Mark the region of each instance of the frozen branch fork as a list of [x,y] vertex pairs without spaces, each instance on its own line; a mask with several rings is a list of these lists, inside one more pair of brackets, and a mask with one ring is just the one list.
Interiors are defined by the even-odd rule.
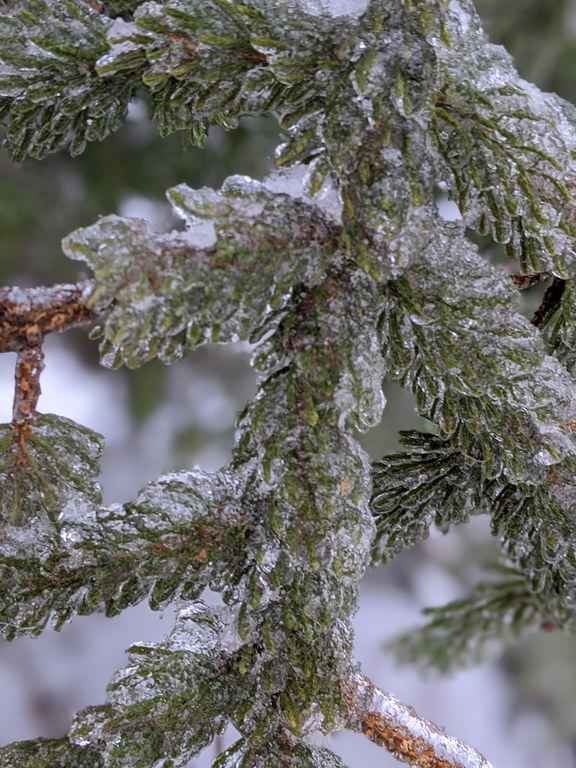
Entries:
[[22,288],[16,287],[0,289],[0,352],[16,352],[15,387],[12,424],[17,441],[23,440],[30,425],[34,420],[38,398],[41,392],[40,381],[44,357],[42,347],[45,336],[52,332],[60,332],[74,326],[89,325],[94,319],[94,313],[84,305],[82,299],[85,285],[60,284],[49,287]]
[[379,689],[364,676],[358,672],[344,687],[348,716],[347,727],[365,735],[372,741],[392,753],[399,761],[423,768],[491,768],[491,764],[476,750],[457,739],[450,736],[433,723],[418,716],[413,708],[403,703],[393,695]]

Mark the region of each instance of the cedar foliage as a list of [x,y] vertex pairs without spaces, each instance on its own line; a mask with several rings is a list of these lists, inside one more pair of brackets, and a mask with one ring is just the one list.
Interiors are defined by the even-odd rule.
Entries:
[[[576,343],[574,323],[576,109],[519,78],[506,51],[487,42],[470,0],[371,0],[348,16],[333,16],[311,3],[270,0],[168,0],[162,2],[63,0],[24,0],[0,4],[0,112],[6,149],[16,161],[65,148],[74,155],[120,126],[132,96],[143,91],[163,135],[182,130],[186,141],[202,145],[210,124],[233,128],[245,114],[275,114],[286,136],[276,155],[279,170],[264,182],[233,176],[218,191],[177,186],[166,193],[185,229],[157,234],[145,221],[109,216],[64,238],[64,252],[89,264],[94,276],[81,287],[83,304],[95,317],[103,365],[137,367],[156,357],[169,364],[206,342],[252,341],[260,390],[241,412],[233,461],[216,474],[192,471],[163,475],[128,504],[103,506],[97,484],[102,438],[60,416],[34,415],[15,442],[15,424],[1,426],[0,494],[2,514],[0,625],[7,639],[61,626],[72,614],[115,613],[146,598],[156,610],[179,598],[189,601],[164,642],[137,644],[109,687],[107,703],[80,711],[67,739],[18,743],[0,750],[0,766],[64,766],[119,767],[184,766],[231,721],[243,736],[214,766],[338,766],[339,759],[307,738],[316,731],[329,732],[350,722],[344,685],[355,676],[350,619],[356,605],[358,582],[369,563],[384,562],[426,537],[432,524],[444,529],[485,513],[502,548],[502,579],[480,584],[469,598],[432,611],[431,623],[402,641],[403,654],[445,668],[478,656],[483,645],[545,623],[573,629],[576,591],[574,449]],[[371,465],[354,435],[379,423],[384,406],[381,384],[387,374],[415,393],[420,413],[436,426],[433,434],[404,433],[404,450]],[[520,312],[518,288],[537,278],[550,281],[548,298],[531,324]],[[488,235],[505,247],[519,274],[514,282],[480,253],[472,235]],[[444,222],[433,199],[440,183],[459,206],[463,220]],[[207,585],[221,594],[226,607],[209,607],[199,598]],[[9,349],[14,328],[2,316],[2,350]]]

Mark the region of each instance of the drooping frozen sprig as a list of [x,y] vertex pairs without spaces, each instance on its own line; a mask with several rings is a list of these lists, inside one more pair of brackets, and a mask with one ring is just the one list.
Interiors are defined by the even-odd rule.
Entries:
[[107,51],[106,31],[111,21],[82,0],[36,0],[22,7],[0,12],[0,118],[6,129],[3,145],[18,162],[29,156],[40,158],[61,148],[66,142],[72,155],[83,152],[87,141],[101,140],[120,126],[127,112],[127,106],[138,82],[133,74],[118,77],[112,82],[105,81],[95,72],[94,63]]
[[[237,480],[224,472],[212,475],[195,471],[167,475],[146,486],[134,501],[121,505],[101,506],[99,497],[82,495],[77,487],[70,483],[64,495],[57,484],[51,490],[58,494],[53,523],[40,525],[33,517],[25,527],[4,526],[0,570],[4,586],[0,599],[0,627],[4,637],[39,634],[47,624],[58,629],[74,614],[87,614],[102,611],[111,616],[147,598],[156,610],[178,598],[196,599],[212,576],[214,562],[220,558],[237,536],[242,536],[244,514],[238,504]],[[30,505],[41,508],[35,495],[31,494]]]
[[86,261],[95,271],[94,288],[86,303],[92,307],[113,305],[96,332],[103,340],[101,346],[103,362],[112,368],[124,364],[135,367],[155,357],[169,363],[183,356],[186,350],[210,342],[248,339],[264,322],[268,316],[283,305],[293,285],[318,281],[337,245],[337,230],[332,219],[310,203],[287,194],[270,192],[263,184],[241,177],[230,177],[219,194],[209,189],[195,191],[183,184],[169,191],[168,196],[175,210],[186,221],[186,232],[155,233],[144,220],[107,216],[90,227],[74,232],[65,239],[62,247],[69,256]]
[[496,241],[505,244],[511,258],[519,262],[525,274],[550,270],[565,277],[573,273],[575,255],[573,243],[576,232],[575,204],[576,174],[576,111],[574,106],[553,94],[546,94],[519,77],[510,55],[501,47],[489,44],[470,0],[448,4],[441,38],[434,42],[441,69],[438,93],[433,111],[432,132],[442,161],[441,176],[449,184],[467,225],[482,234],[491,234]]
[[519,479],[537,478],[546,466],[572,454],[574,450],[570,436],[562,426],[574,419],[576,404],[571,380],[565,369],[553,357],[548,356],[540,334],[516,309],[517,293],[505,275],[482,258],[472,244],[464,237],[460,224],[438,224],[437,235],[416,263],[401,278],[386,285],[382,329],[382,345],[390,374],[414,390],[421,413],[439,426],[442,434],[451,436],[454,443],[468,454],[468,443],[481,440],[485,474],[490,477],[504,472]]

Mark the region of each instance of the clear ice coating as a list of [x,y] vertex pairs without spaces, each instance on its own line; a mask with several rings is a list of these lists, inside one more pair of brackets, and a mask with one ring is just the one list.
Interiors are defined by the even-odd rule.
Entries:
[[[436,109],[436,134],[442,159],[444,181],[448,183],[467,225],[484,234],[489,232],[496,241],[505,244],[510,255],[520,262],[523,272],[551,270],[560,275],[567,275],[574,262],[574,163],[576,112],[574,107],[553,94],[542,93],[534,85],[519,78],[509,54],[501,47],[490,44],[483,33],[472,3],[467,0],[448,3],[445,31],[451,42],[450,48],[439,37],[432,40],[443,70],[443,97]],[[472,157],[472,163],[461,163],[463,157]]]
[[6,12],[0,15],[0,93],[11,101],[6,110],[8,124],[20,124],[16,130],[7,129],[3,145],[17,161],[29,156],[40,158],[66,146],[72,155],[82,153],[87,141],[100,140],[121,125],[134,85],[115,83],[106,88],[93,73],[95,64],[106,48],[106,29],[110,22],[104,14],[81,12],[75,3],[60,3],[49,0],[33,12]]
[[[155,357],[170,363],[200,343],[266,338],[254,354],[261,377],[259,393],[241,414],[233,462],[223,473],[173,472],[148,485],[131,504],[102,506],[95,481],[100,439],[53,417],[40,417],[29,443],[30,464],[17,478],[4,463],[0,473],[1,507],[25,513],[20,526],[4,524],[0,560],[5,595],[0,600],[0,623],[7,637],[37,633],[49,622],[58,627],[74,613],[117,612],[146,598],[157,608],[177,599],[193,601],[179,612],[174,630],[163,643],[133,645],[128,666],[115,675],[107,704],[81,712],[72,731],[72,746],[91,749],[113,768],[183,766],[231,720],[245,736],[215,763],[219,767],[281,764],[277,750],[290,744],[294,768],[341,766],[336,756],[302,739],[344,723],[366,732],[366,717],[456,766],[488,766],[481,758],[357,676],[352,678],[356,698],[344,712],[340,689],[352,669],[350,616],[370,549],[385,560],[424,537],[433,522],[444,530],[474,513],[491,512],[494,528],[525,582],[513,595],[533,620],[543,608],[570,626],[576,581],[572,425],[576,414],[572,379],[538,333],[517,311],[515,288],[465,239],[465,225],[506,245],[525,273],[544,269],[570,277],[574,260],[574,108],[518,79],[508,55],[485,40],[469,1],[277,0],[173,0],[140,4],[132,21],[107,22],[84,2],[79,19],[69,17],[79,3],[48,1],[61,50],[41,45],[34,13],[0,15],[0,93],[6,101],[7,145],[15,157],[51,152],[73,133],[72,152],[119,125],[136,82],[151,93],[152,115],[164,133],[183,128],[200,144],[210,123],[232,128],[240,114],[277,114],[286,137],[276,156],[281,168],[260,182],[243,175],[230,176],[219,191],[176,186],[167,195],[187,229],[160,235],[146,221],[110,216],[65,238],[64,250],[95,269],[85,300],[98,312],[108,310],[98,327],[105,364],[135,366]],[[412,450],[388,458],[374,469],[350,433],[377,425],[385,405],[380,382],[388,371],[416,393],[419,412],[434,421],[441,435],[405,435]],[[197,600],[207,584],[221,593],[227,607],[212,609]],[[446,215],[433,201],[439,183],[458,207]],[[6,453],[11,437],[4,426],[0,438]],[[14,289],[18,301],[34,294]],[[565,328],[564,345],[576,344]]]
[[[490,475],[503,470],[489,464],[498,456],[508,477],[527,482],[541,482],[543,460],[534,449],[534,434],[538,434],[539,450],[543,450],[557,461],[574,455],[573,441],[562,425],[574,421],[576,410],[575,392],[571,378],[558,362],[547,354],[540,334],[516,309],[517,293],[503,272],[489,264],[464,236],[462,223],[444,222],[436,227],[436,235],[409,273],[409,283],[402,283],[402,290],[395,289],[384,309],[382,347],[393,375],[411,386],[415,391],[421,412],[439,425],[442,434],[455,436],[465,450],[466,442],[479,433],[485,446],[486,472]],[[516,431],[509,430],[512,423],[517,423]]]
[[368,6],[370,0],[298,0],[295,5],[311,15],[326,14],[334,17],[345,16],[350,16],[354,17],[362,14]]
[[419,717],[412,707],[406,705],[393,695],[378,689],[360,673],[355,673],[350,682],[350,688],[358,702],[358,718],[361,722],[351,722],[352,727],[363,732],[370,729],[370,738],[378,744],[389,738],[393,745],[392,751],[399,760],[415,765],[435,765],[457,766],[461,768],[491,768],[491,764],[476,750],[446,733],[431,722]]
[[309,191],[309,187],[313,166],[302,164],[289,168],[276,170],[270,173],[262,182],[265,188],[272,192],[287,194],[297,199],[302,199],[317,206],[336,223],[341,223],[342,211],[342,201],[339,190],[333,182],[329,179],[313,194]]
[[183,184],[170,190],[168,196],[176,213],[185,220],[186,232],[155,233],[145,221],[110,216],[65,238],[63,247],[68,256],[86,261],[96,271],[89,302],[96,310],[115,304],[97,331],[102,338],[102,361],[114,368],[123,362],[133,367],[155,357],[169,363],[182,356],[189,348],[210,342],[246,339],[288,300],[292,286],[300,281],[313,282],[319,280],[337,244],[333,218],[335,192],[326,191],[322,202],[330,207],[330,214],[303,193],[298,198],[269,189],[266,185],[246,177],[234,176],[225,182],[220,193],[210,189],[193,190]]
[[0,426],[0,445],[6,458],[0,471],[0,504],[3,522],[10,525],[23,526],[29,533],[30,538],[35,539],[34,527],[37,523],[43,526],[55,523],[62,507],[68,504],[81,506],[97,504],[101,499],[100,489],[96,481],[100,471],[100,462],[103,446],[103,439],[100,435],[65,418],[52,415],[38,415],[24,444],[24,456],[19,456],[12,446],[13,436],[11,426],[5,425]]

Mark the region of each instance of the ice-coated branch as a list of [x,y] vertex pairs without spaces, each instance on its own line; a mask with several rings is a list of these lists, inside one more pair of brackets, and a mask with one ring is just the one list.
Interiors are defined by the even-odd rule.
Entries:
[[63,331],[72,326],[87,325],[93,321],[95,313],[86,307],[83,300],[86,283],[77,284],[59,284],[49,287],[39,287],[29,288],[13,287],[0,289],[0,352],[16,352],[42,344],[44,337],[50,332]]
[[44,366],[42,344],[47,333],[61,331],[73,326],[90,324],[96,314],[84,305],[82,298],[86,285],[59,284],[49,287],[22,288],[16,287],[0,289],[0,352],[17,352],[12,426],[18,453],[17,463],[24,463],[24,444],[36,415],[36,406],[41,392],[40,375]]
[[44,367],[44,355],[41,344],[22,348],[18,352],[15,370],[15,383],[12,426],[13,430],[13,440],[17,450],[16,464],[21,465],[25,463],[25,457],[24,444],[29,434],[30,425],[34,422],[36,414],[36,406],[41,392],[40,375]]
[[362,733],[375,743],[391,752],[397,760],[422,768],[491,768],[491,764],[475,749],[455,738],[450,736],[433,723],[418,716],[414,709],[402,702],[393,695],[379,689],[361,673],[357,673],[343,685],[347,714],[347,728]]

